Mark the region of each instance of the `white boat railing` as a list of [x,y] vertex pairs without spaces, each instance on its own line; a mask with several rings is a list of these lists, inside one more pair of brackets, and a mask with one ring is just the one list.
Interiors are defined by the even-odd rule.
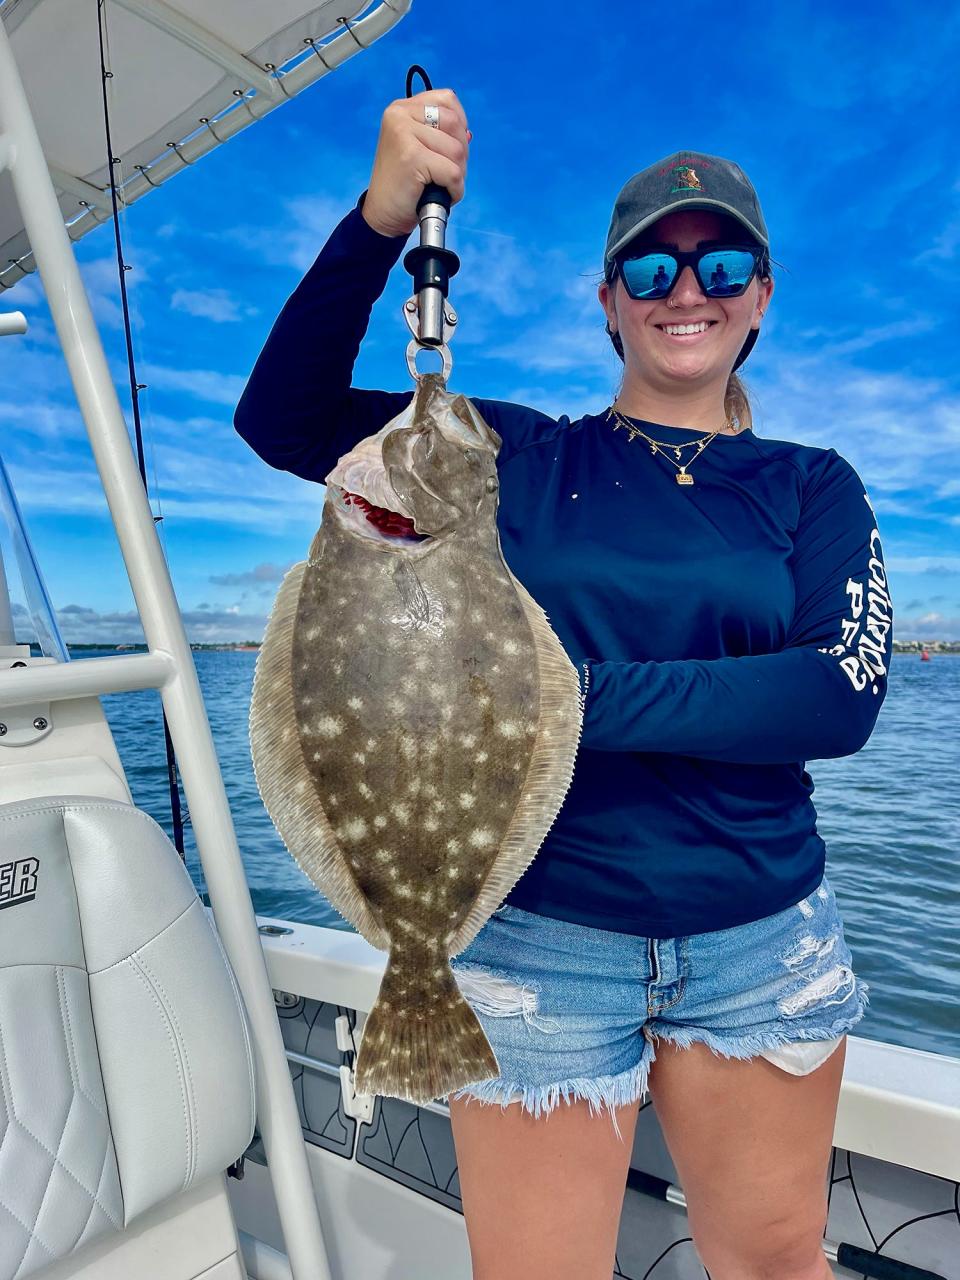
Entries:
[[330,1270],[282,1038],[237,841],[190,648],[120,406],[6,30],[0,20],[0,163],[9,173],[88,435],[150,652],[144,655],[18,669],[5,673],[0,688],[0,702],[5,697],[46,699],[92,693],[151,687],[159,689],[181,771],[202,867],[220,936],[242,992],[255,1045],[258,1117],[292,1271],[297,1280],[330,1280]]

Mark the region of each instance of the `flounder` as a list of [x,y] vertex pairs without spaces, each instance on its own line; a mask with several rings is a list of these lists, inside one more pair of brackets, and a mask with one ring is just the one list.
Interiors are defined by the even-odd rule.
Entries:
[[397,418],[345,456],[328,476],[322,520],[305,561],[292,567],[281,584],[257,661],[250,715],[251,752],[262,799],[290,853],[338,912],[373,946],[390,953],[377,999],[366,1020],[356,1063],[356,1091],[425,1102],[499,1073],[496,1057],[447,960],[467,946],[534,858],[558,813],[572,778],[583,717],[578,677],[543,611],[505,565],[496,524],[500,439],[467,398],[448,393],[439,374],[422,375],[412,402]]

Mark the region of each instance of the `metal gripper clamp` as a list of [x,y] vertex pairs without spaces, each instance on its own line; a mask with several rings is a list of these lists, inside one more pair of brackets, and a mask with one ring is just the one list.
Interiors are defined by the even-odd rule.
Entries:
[[413,337],[406,349],[407,366],[415,382],[420,378],[416,364],[418,351],[429,348],[436,350],[442,358],[442,379],[446,383],[452,368],[452,358],[447,342],[447,332],[457,324],[458,317],[447,301],[449,279],[456,273],[460,265],[459,257],[445,246],[446,227],[451,201],[448,190],[430,183],[425,188],[418,204],[420,243],[405,255],[403,264],[413,277],[415,291],[404,304],[403,315]]

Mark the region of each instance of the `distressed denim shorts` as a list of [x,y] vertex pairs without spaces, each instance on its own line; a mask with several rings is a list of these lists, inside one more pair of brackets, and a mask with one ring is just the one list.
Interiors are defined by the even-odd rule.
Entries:
[[492,915],[468,947],[450,962],[463,995],[475,1011],[495,1053],[501,1075],[467,1085],[449,1096],[507,1105],[516,1102],[536,1117],[573,1098],[588,1099],[592,1112],[609,1111],[618,1134],[615,1109],[643,1096],[659,1036],[683,1047],[702,1041],[718,1056],[741,1059],[762,1056],[792,1074],[805,1075],[821,1064],[865,1013],[868,986],[854,974],[835,895],[825,876],[815,893],[779,913],[740,926],[683,937],[655,939],[575,924],[504,905]]

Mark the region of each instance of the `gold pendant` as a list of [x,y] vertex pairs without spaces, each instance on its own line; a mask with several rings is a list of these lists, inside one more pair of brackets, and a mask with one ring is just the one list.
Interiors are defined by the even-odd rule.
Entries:
[[679,485],[694,485],[694,478],[684,471],[677,471],[676,480]]

